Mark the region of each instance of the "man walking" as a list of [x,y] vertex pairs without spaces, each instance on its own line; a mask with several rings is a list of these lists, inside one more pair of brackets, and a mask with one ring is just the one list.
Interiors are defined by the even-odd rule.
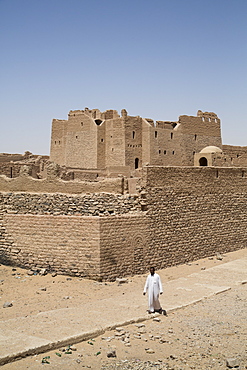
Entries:
[[162,309],[159,300],[159,294],[163,293],[160,277],[156,272],[155,274],[155,269],[156,268],[152,267],[150,269],[150,273],[147,278],[146,281],[144,288],[143,295],[145,295],[148,289],[148,300],[149,308],[148,312],[151,313],[157,312],[162,313]]

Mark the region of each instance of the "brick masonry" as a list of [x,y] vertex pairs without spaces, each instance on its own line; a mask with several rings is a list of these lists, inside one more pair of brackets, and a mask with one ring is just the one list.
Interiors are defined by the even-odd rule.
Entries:
[[60,273],[88,277],[99,280],[113,280],[117,277],[129,276],[147,271],[150,265],[162,268],[187,262],[218,253],[223,253],[247,247],[247,177],[246,168],[172,167],[153,167],[149,166],[144,168],[140,192],[135,196],[110,194],[78,195],[18,193],[0,193],[0,244],[1,262],[27,267],[45,267]]

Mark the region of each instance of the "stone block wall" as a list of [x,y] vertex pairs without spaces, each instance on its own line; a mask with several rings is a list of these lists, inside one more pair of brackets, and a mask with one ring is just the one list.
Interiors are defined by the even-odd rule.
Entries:
[[150,239],[150,244],[147,250],[147,257],[158,268],[163,268],[169,266],[183,263],[219,253],[224,253],[247,247],[247,215],[246,211],[247,195],[247,177],[242,169],[214,168],[171,168],[151,167],[146,169],[146,191],[147,217],[149,221]]
[[72,274],[100,280],[113,280],[117,277],[123,277],[147,272],[150,265],[154,265],[157,269],[180,264],[220,253],[224,253],[247,247],[247,177],[246,168],[172,167],[153,167],[149,166],[144,168],[140,195],[95,194],[73,195],[60,194],[0,193],[0,262],[19,265],[29,268],[35,266],[46,267],[64,274]]
[[99,221],[97,217],[56,216],[46,215],[14,214],[4,214],[3,221],[5,225],[5,230],[11,245],[4,249],[5,259],[19,266],[30,268],[46,268],[50,271],[55,271],[62,274],[82,276],[97,278],[100,276],[100,253],[99,242],[100,238],[99,229]]

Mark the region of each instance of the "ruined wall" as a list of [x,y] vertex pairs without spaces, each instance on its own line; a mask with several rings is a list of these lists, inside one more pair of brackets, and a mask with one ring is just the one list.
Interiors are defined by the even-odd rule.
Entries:
[[8,178],[4,176],[0,176],[0,191],[5,192],[17,192],[21,191],[25,192],[48,193],[56,193],[54,192],[63,193],[79,194],[82,193],[97,193],[101,192],[116,193],[123,194],[124,190],[124,182],[123,178],[107,178],[100,181],[64,181],[60,179],[51,179],[47,178],[43,179],[35,179],[29,176],[24,176],[13,178]]
[[161,268],[194,260],[215,254],[217,252],[223,253],[247,247],[247,216],[246,212],[247,192],[247,173],[244,169],[222,168],[218,169],[201,167],[197,168],[171,168],[150,167],[146,169],[147,215],[149,220],[150,240],[150,246],[147,250],[148,257],[157,268]]
[[245,146],[238,146],[224,145],[222,147],[223,149],[223,153],[227,156],[229,157],[229,161],[232,166],[235,167],[240,167],[242,166],[247,167],[247,147]]

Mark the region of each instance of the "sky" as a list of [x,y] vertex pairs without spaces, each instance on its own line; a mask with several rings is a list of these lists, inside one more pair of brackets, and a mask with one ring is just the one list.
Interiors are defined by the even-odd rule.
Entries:
[[101,110],[115,109],[120,112],[124,107],[132,117],[136,115],[147,118],[176,121],[180,115],[196,115],[198,110],[215,112],[221,120],[223,144],[247,146],[247,0],[242,0],[0,0],[0,48],[1,52],[0,65],[0,153],[23,153],[27,150],[35,154],[48,155],[50,150],[51,123],[53,118],[66,119],[69,111],[74,109],[97,108]]

